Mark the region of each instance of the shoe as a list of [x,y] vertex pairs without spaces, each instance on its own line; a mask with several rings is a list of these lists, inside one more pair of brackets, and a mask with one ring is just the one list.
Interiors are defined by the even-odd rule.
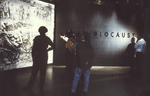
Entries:
[[75,93],[72,92],[68,95],[71,96],[76,96]]
[[83,96],[87,96],[87,93],[85,92],[83,92]]
[[43,86],[39,86],[39,89],[42,90],[43,90]]
[[21,89],[24,91],[31,91],[33,89],[31,88],[32,87],[26,86]]

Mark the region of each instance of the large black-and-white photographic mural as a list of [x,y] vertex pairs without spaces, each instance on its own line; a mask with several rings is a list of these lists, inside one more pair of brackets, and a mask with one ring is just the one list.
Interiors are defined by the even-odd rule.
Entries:
[[[6,70],[20,68],[32,66],[32,62],[31,51],[33,43],[33,40],[35,36],[39,35],[38,28],[41,26],[46,26],[48,30],[49,31],[45,34],[50,37],[53,42],[54,34],[54,14],[55,6],[52,4],[47,3],[36,0],[1,0],[0,3],[0,70]],[[53,63],[53,51],[50,51],[49,54],[48,63]]]

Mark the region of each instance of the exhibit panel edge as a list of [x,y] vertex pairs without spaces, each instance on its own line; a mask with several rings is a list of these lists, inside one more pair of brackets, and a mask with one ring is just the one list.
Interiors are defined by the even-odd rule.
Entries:
[[[6,70],[17,69],[22,68],[31,67],[33,62],[32,61],[31,51],[34,37],[38,36],[39,35],[38,28],[41,26],[47,26],[45,27],[49,30],[48,31],[46,34],[53,42],[54,40],[54,26],[55,19],[54,21],[55,13],[55,5],[50,3],[45,2],[38,0],[2,0],[0,3],[0,50],[0,71]],[[52,50],[48,52],[48,64],[52,64],[53,62],[53,50]]]

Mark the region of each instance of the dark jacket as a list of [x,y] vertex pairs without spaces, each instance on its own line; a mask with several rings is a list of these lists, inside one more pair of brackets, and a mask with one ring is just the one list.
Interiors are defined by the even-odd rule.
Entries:
[[134,43],[130,43],[127,47],[126,51],[125,52],[129,59],[130,58],[134,58],[135,50],[134,45],[136,44]]
[[92,66],[92,60],[94,57],[94,51],[92,45],[88,42],[82,41],[78,43],[76,49],[77,63],[77,67],[79,67],[83,69],[84,70],[90,69]]

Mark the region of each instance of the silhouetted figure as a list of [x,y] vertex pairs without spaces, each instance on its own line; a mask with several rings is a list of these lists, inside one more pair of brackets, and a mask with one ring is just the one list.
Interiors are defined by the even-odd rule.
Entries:
[[77,66],[75,70],[73,84],[72,82],[72,86],[71,93],[72,91],[71,95],[74,94],[75,94],[79,79],[80,79],[82,74],[83,74],[84,78],[84,90],[83,88],[84,95],[87,93],[88,89],[89,82],[90,72],[91,72],[90,69],[92,66],[92,60],[94,57],[94,52],[93,48],[89,42],[88,43],[87,39],[88,41],[87,34],[83,34],[82,41],[77,43],[76,50],[77,62]]
[[137,42],[134,47],[136,50],[136,56],[135,61],[136,59],[136,70],[138,77],[141,77],[144,71],[145,70],[147,70],[143,67],[145,67],[144,60],[144,54],[146,47],[146,41],[144,39],[144,35],[143,34],[139,34]]
[[[39,29],[40,35],[35,37],[34,40],[32,51],[33,64],[31,76],[27,86],[22,89],[24,90],[28,90],[32,89],[34,83],[37,76],[38,71],[40,70],[40,79],[39,88],[42,89],[43,89],[44,81],[45,81],[46,71],[47,65],[48,55],[48,51],[53,49],[54,47],[54,45],[50,38],[45,35],[45,34],[48,30],[45,26],[41,26]],[[49,45],[52,47],[48,48],[48,46]]]
[[134,72],[135,60],[134,62],[135,58],[134,55],[135,57],[135,47],[134,49],[135,43],[135,38],[133,38],[135,37],[131,38],[131,42],[127,47],[126,51],[125,51],[127,59],[126,57],[126,59],[129,66],[130,64],[130,73],[133,74]]

